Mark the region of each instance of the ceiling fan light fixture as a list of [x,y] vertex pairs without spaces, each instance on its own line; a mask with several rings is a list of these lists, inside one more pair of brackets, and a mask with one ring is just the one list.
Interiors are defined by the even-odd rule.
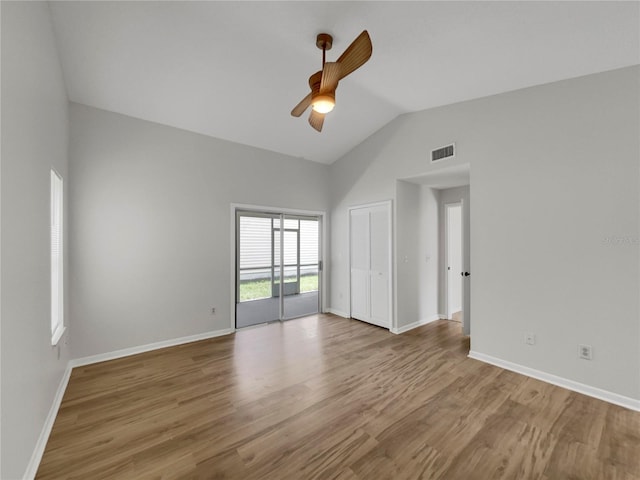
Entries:
[[340,81],[367,62],[372,55],[372,43],[368,33],[365,29],[347,48],[335,62],[326,62],[326,51],[331,48],[333,39],[331,35],[324,33],[318,34],[316,44],[318,48],[322,50],[322,69],[309,77],[309,86],[311,91],[292,109],[291,115],[298,118],[311,106],[311,112],[308,123],[317,131],[321,133],[326,114],[332,111],[335,105],[335,93]]
[[314,97],[312,101],[312,106],[313,110],[319,113],[324,114],[328,113],[332,111],[335,105],[335,99],[333,95],[321,94]]

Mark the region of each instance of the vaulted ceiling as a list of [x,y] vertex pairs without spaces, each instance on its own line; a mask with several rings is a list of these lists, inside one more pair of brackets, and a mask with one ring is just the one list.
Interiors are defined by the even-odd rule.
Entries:
[[[639,2],[236,2],[61,2],[51,2],[53,21],[70,101],[318,162],[331,163],[400,114],[640,63]],[[316,33],[327,32],[334,36],[333,49],[327,53],[328,60],[336,59],[363,29],[368,29],[374,46],[371,60],[339,84],[336,109],[327,116],[322,134],[312,130],[304,117],[292,118],[289,111],[308,93],[307,77],[321,68],[321,52],[315,45]]]

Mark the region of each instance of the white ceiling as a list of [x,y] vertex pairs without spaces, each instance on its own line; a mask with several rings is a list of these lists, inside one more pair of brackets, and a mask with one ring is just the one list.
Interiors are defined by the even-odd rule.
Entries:
[[[399,114],[640,63],[639,2],[270,2],[61,2],[51,2],[52,15],[70,100],[127,115],[319,162],[332,163]],[[289,111],[308,93],[307,78],[321,67],[321,52],[315,45],[315,34],[324,31],[334,35],[334,45],[327,58],[334,61],[363,29],[370,31],[374,51],[370,61],[339,84],[336,109],[327,116],[322,134],[312,130],[304,117],[292,118]]]

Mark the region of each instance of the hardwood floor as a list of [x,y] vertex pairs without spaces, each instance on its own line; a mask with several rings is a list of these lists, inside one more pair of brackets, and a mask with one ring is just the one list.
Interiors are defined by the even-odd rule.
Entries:
[[460,333],[460,323],[438,321],[398,336],[364,323],[326,314],[241,331],[235,334],[74,369],[36,478],[40,479],[223,479],[324,480],[443,479],[452,480],[533,479],[628,480],[640,478],[640,414],[467,358],[468,342]]

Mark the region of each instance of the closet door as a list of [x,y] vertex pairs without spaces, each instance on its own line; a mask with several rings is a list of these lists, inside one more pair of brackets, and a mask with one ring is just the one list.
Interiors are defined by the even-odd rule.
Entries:
[[390,205],[386,203],[350,209],[351,283],[351,317],[384,327],[390,328],[390,246]]
[[369,306],[370,300],[370,265],[369,242],[369,211],[366,209],[351,209],[350,227],[351,275],[351,317],[361,320],[368,321],[370,314],[370,310]]
[[389,277],[390,243],[389,214],[387,206],[375,207],[370,212],[369,218],[370,230],[370,240],[369,244],[370,256],[370,322],[380,326],[390,327],[389,310]]

